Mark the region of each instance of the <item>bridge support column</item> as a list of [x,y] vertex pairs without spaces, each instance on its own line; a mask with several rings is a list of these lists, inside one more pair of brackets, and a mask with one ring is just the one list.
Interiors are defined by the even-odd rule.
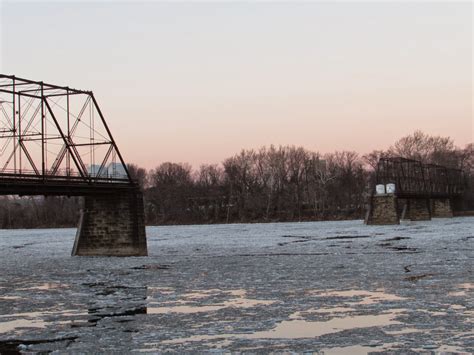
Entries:
[[403,210],[405,211],[402,214],[402,219],[408,219],[414,221],[418,221],[431,220],[430,203],[430,199],[416,199],[406,199],[406,206]]
[[83,256],[147,256],[147,250],[144,217],[143,195],[139,189],[133,189],[133,190],[104,195],[92,196],[88,196],[84,197],[84,207],[82,211],[74,245],[72,255]]
[[371,198],[369,209],[365,219],[365,223],[369,225],[382,225],[399,224],[398,202],[396,196],[392,195],[376,195]]
[[448,198],[441,199],[439,198],[434,198],[430,200],[431,204],[432,218],[449,218],[453,217],[453,212],[450,199]]

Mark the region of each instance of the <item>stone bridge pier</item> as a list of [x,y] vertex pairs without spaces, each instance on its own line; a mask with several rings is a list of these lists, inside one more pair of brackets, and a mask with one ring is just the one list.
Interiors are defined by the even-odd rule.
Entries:
[[368,225],[385,225],[400,224],[400,213],[398,205],[398,200],[396,196],[392,194],[386,194],[384,195],[378,195],[372,196],[367,213],[365,219],[365,223]]
[[147,245],[145,231],[143,196],[142,192],[137,188],[122,191],[118,190],[117,193],[92,196],[85,196],[72,254],[74,256],[147,256]]
[[449,218],[453,217],[453,212],[451,200],[448,198],[434,198],[430,200],[431,206],[432,217],[435,218]]
[[414,198],[412,199],[399,199],[400,203],[401,211],[401,216],[400,216],[402,220],[421,221],[431,220],[430,200],[425,198]]
[[365,223],[369,225],[382,225],[399,224],[401,220],[422,221],[431,220],[431,218],[448,218],[453,217],[453,213],[451,200],[447,198],[399,198],[393,194],[383,194],[381,195],[374,195],[371,199],[365,219]]

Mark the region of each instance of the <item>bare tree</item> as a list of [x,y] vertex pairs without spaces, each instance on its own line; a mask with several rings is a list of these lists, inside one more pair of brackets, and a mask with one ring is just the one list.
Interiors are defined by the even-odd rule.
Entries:
[[142,190],[143,190],[148,187],[148,174],[146,170],[147,169],[142,168],[135,164],[127,164],[127,168],[129,172],[132,179],[136,181]]

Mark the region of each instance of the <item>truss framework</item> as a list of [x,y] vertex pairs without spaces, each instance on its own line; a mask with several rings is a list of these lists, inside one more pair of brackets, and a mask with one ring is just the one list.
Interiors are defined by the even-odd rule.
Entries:
[[49,181],[67,181],[73,183],[132,183],[128,169],[116,144],[95,97],[91,91],[80,90],[12,76],[0,74],[0,178]]
[[396,186],[396,194],[400,196],[421,197],[450,197],[464,193],[465,184],[462,170],[433,164],[424,164],[419,161],[398,157],[381,158],[378,163],[376,170],[376,184],[383,184],[394,183]]

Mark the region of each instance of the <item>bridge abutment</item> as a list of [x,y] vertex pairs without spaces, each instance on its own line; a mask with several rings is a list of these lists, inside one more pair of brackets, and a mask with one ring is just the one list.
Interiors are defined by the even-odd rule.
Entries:
[[431,205],[432,217],[437,218],[449,218],[453,217],[453,211],[450,199],[448,198],[435,198],[431,199]]
[[73,256],[147,256],[147,247],[145,231],[143,197],[142,193],[138,188],[112,194],[92,196],[84,196],[84,207],[82,211],[80,220],[72,253]]
[[398,207],[398,202],[396,196],[392,195],[374,195],[371,199],[370,207],[365,219],[365,223],[369,225],[380,225],[399,224],[400,222]]

